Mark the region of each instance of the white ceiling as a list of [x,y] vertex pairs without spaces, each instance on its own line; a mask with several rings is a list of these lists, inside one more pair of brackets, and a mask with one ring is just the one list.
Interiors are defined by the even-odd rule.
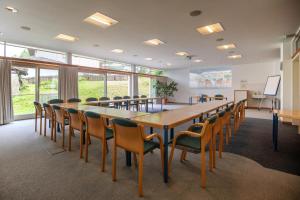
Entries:
[[[270,61],[280,58],[280,43],[285,34],[294,33],[300,24],[300,0],[294,0],[157,0],[0,0],[0,32],[4,33],[0,40],[55,50],[71,52],[93,57],[105,58],[154,67],[162,67],[168,62],[173,64],[169,68],[180,68],[194,66],[219,66]],[[106,29],[84,23],[83,20],[95,12],[100,12],[120,22]],[[224,27],[224,32],[206,36],[201,35],[196,31],[197,27],[214,23],[221,22]],[[228,60],[228,51],[217,50],[215,46],[228,43],[235,43],[238,48],[234,52],[242,54],[242,59],[236,60]],[[198,56],[194,59],[202,59],[203,63],[193,63],[174,54],[178,51],[185,51]],[[60,32],[78,37],[79,41],[71,43],[52,39]],[[155,47],[143,45],[143,41],[156,38],[166,42],[163,46]],[[8,5],[16,8],[20,11],[16,14],[11,13],[4,9]],[[190,17],[189,12],[199,9],[203,13],[197,17]],[[124,54],[115,54],[110,51],[117,48],[124,49]],[[23,31],[20,26],[31,26],[31,31]],[[224,42],[217,42],[216,38],[225,38]],[[152,57],[153,61],[145,61],[145,57]],[[99,47],[94,47],[93,44],[99,44]]]

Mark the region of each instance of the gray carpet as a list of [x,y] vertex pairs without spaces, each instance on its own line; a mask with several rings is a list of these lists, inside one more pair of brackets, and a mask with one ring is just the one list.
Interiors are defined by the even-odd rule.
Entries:
[[[109,152],[106,167],[106,172],[102,173],[100,169],[100,163],[101,147],[98,141],[93,140],[90,149],[89,164],[79,159],[79,138],[77,134],[73,141],[73,152],[59,151],[58,143],[53,143],[49,137],[40,136],[34,132],[33,120],[14,122],[14,123],[0,127],[0,200],[13,199],[104,199],[140,199],[137,194],[137,170],[133,167],[129,168],[125,166],[125,156],[123,150],[118,152],[117,182],[111,182],[111,156]],[[224,153],[223,159],[217,159],[217,168],[213,173],[207,172],[207,189],[201,189],[200,184],[200,155],[188,154],[188,161],[181,164],[177,153],[173,161],[171,178],[167,185],[163,182],[159,150],[153,153],[145,155],[144,172],[144,191],[145,199],[239,199],[285,199],[300,199],[300,177],[283,172],[266,168],[254,161],[242,156],[230,153]],[[58,137],[58,142],[62,141]]]

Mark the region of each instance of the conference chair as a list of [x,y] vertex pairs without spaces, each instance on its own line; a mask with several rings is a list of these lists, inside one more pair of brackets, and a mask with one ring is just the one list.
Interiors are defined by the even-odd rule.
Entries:
[[215,100],[224,100],[225,99],[223,95],[221,94],[216,94],[214,97]]
[[229,107],[225,109],[225,113],[223,117],[221,119],[222,127],[225,127],[226,133],[225,131],[225,136],[226,144],[229,144],[229,139],[231,136],[231,108]]
[[55,104],[64,103],[64,101],[60,99],[51,99],[53,100],[49,100],[48,103],[49,104]]
[[40,103],[35,101],[34,103],[35,111],[35,132],[37,132],[37,121],[39,117],[40,119],[40,127],[39,125],[40,131],[40,136],[42,133],[42,125],[43,111],[42,107]]
[[216,168],[216,141],[217,137],[219,137],[219,141],[218,139],[219,144],[218,146],[219,158],[222,158],[223,146],[224,141],[223,128],[222,120],[224,119],[225,111],[219,111],[217,114],[217,118],[212,128],[213,146],[213,168]]
[[[52,107],[54,111],[55,115],[54,116],[54,122],[53,126],[56,127],[56,125],[61,126],[62,140],[62,148],[64,148],[65,134],[65,127],[70,124],[69,123],[68,117],[64,109],[58,106],[54,105]],[[57,131],[54,127],[54,142],[56,142],[56,137]]]
[[[111,128],[106,123],[106,119],[102,117],[99,114],[92,112],[89,111],[84,113],[84,117],[86,125],[86,131],[85,135],[86,137],[85,141],[88,141],[88,138],[91,136],[101,140],[102,150],[102,158],[101,169],[103,173],[105,170],[105,164],[107,149],[107,141],[113,138],[113,132]],[[85,142],[85,162],[88,162],[88,142]]]
[[[144,126],[138,124],[130,120],[117,118],[112,120],[113,124],[114,141],[113,150],[113,159],[112,180],[116,182],[117,148],[121,148],[127,151],[135,153],[134,155],[138,154],[138,174],[139,196],[143,196],[143,169],[144,155],[152,151],[157,148],[160,148],[162,171],[164,165],[163,160],[164,154],[162,137],[158,133],[154,133],[150,135],[145,134]],[[155,137],[159,142],[152,141]]]
[[69,103],[77,103],[81,102],[81,99],[75,98],[71,98],[66,101]]
[[85,133],[86,129],[85,125],[83,122],[83,113],[75,109],[69,108],[68,110],[67,108],[67,113],[69,121],[69,127],[68,146],[68,150],[71,151],[72,139],[72,135],[74,135],[74,130],[76,130],[80,132],[80,158],[82,158],[84,138]]
[[170,153],[169,164],[169,175],[171,172],[171,166],[174,154],[175,148],[182,150],[180,161],[186,160],[187,152],[199,154],[200,152],[201,158],[201,184],[202,188],[206,188],[206,147],[209,146],[209,170],[212,171],[212,144],[212,129],[217,119],[216,115],[207,118],[204,123],[197,123],[190,126],[187,131],[180,131],[174,138],[172,142],[172,148]]
[[[122,103],[121,106],[121,107],[126,109],[127,105],[128,106],[128,110],[130,110],[131,106],[131,102],[130,101],[126,101]],[[131,99],[131,97],[129,96],[123,96],[123,99],[127,100],[125,99]]]
[[[148,107],[150,103],[151,105],[152,103],[152,109],[153,111],[154,102],[153,98],[152,100],[142,100],[140,104],[141,104],[141,109],[143,104],[144,105],[146,106],[146,101],[148,101]],[[145,95],[141,95],[141,98],[147,98],[147,96]]]
[[89,97],[91,98],[87,98],[86,101],[87,102],[98,101],[98,99],[94,97]]
[[[130,105],[134,107],[136,107],[136,111],[139,111],[139,105],[140,101],[138,100],[134,100],[136,101],[132,101]],[[133,98],[134,99],[138,99],[141,98],[137,95],[134,95]]]
[[[107,97],[106,97],[101,97],[100,96],[99,101],[107,101],[111,99]],[[100,103],[100,106],[105,107],[110,107],[110,104],[108,103]]]
[[209,98],[208,95],[204,94],[202,94],[199,100],[201,101],[199,102],[207,102]]
[[51,129],[51,140],[53,140],[53,136],[54,126],[53,124],[54,120],[54,112],[52,108],[49,104],[44,103],[43,105],[45,113],[44,116],[44,136],[46,136],[47,128],[47,118],[49,122],[49,126]]
[[239,115],[240,107],[241,103],[239,102],[235,104],[234,105],[234,106],[231,112],[232,112],[233,124],[233,128],[234,134],[236,134],[239,127],[240,121],[240,113]]
[[[115,104],[114,102],[114,107],[117,108],[121,108],[122,106],[122,102],[116,102]],[[115,96],[114,98],[113,96],[113,100],[120,100],[123,98],[119,96]]]

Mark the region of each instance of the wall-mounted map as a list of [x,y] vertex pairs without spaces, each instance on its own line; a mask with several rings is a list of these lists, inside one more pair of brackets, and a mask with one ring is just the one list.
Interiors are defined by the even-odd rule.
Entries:
[[228,88],[232,86],[232,72],[231,70],[213,71],[200,71],[194,70],[196,71],[191,70],[189,74],[189,84],[191,88]]

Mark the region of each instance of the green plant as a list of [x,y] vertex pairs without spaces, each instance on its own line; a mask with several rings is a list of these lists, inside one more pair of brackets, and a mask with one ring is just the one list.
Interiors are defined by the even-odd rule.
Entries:
[[157,91],[157,95],[160,97],[167,99],[167,97],[172,97],[174,96],[174,92],[179,90],[177,88],[177,83],[173,81],[169,83],[167,82],[163,82],[157,81],[153,86],[156,90]]

